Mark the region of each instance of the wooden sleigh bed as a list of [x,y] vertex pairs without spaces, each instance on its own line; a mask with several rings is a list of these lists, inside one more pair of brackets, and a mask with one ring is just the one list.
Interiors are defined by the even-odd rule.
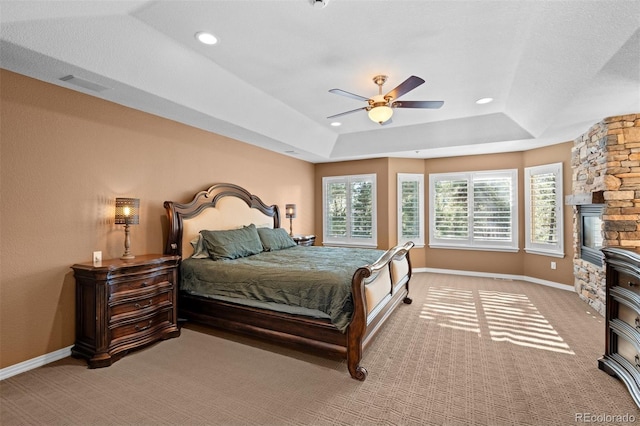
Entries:
[[[307,315],[303,312],[271,309],[265,306],[242,303],[239,299],[206,297],[186,291],[182,288],[184,268],[193,256],[195,242],[201,231],[217,230],[222,231],[253,228],[268,228],[276,231],[280,226],[280,213],[277,205],[267,205],[258,197],[236,185],[221,182],[197,193],[191,201],[183,204],[170,201],[164,203],[169,222],[169,231],[164,254],[176,254],[182,257],[178,305],[178,316],[182,319],[260,338],[298,349],[309,350],[316,354],[346,358],[349,373],[353,378],[363,381],[367,376],[367,370],[360,364],[363,352],[382,325],[401,302],[409,304],[411,300],[408,296],[411,267],[409,252],[413,246],[411,242],[384,251],[371,263],[363,264],[349,272],[347,287],[352,308],[349,321],[341,331],[330,318]],[[291,251],[313,249],[316,247],[292,247]],[[256,268],[254,273],[259,276],[262,272]],[[329,249],[318,247],[318,251]],[[209,259],[205,262],[216,262]]]

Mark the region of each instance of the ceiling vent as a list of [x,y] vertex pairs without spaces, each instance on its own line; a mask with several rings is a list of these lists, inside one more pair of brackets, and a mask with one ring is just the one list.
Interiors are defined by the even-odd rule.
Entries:
[[92,82],[76,77],[72,75],[67,75],[67,76],[60,78],[60,80],[83,88],[92,91],[96,92],[100,92],[110,89],[107,87],[103,86],[96,83]]

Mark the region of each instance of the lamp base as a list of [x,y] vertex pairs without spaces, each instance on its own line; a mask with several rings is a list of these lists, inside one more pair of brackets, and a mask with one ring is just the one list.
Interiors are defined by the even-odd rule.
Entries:
[[135,256],[131,254],[130,249],[130,234],[129,227],[130,227],[129,223],[125,221],[125,236],[124,247],[125,249],[123,255],[119,258],[122,260],[130,260],[135,258]]

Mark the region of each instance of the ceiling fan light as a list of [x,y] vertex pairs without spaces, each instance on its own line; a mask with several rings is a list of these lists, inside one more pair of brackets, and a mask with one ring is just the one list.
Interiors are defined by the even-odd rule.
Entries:
[[373,121],[377,123],[381,124],[387,121],[391,118],[393,114],[393,109],[388,106],[384,105],[382,106],[378,106],[371,109],[368,113],[369,118]]

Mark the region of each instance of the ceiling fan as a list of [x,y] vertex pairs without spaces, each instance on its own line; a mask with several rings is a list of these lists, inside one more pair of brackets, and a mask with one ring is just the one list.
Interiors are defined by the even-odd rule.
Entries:
[[360,110],[364,110],[368,111],[368,115],[371,120],[382,125],[390,122],[391,117],[393,114],[393,108],[419,108],[436,109],[441,107],[445,103],[442,101],[397,101],[397,99],[425,82],[423,79],[416,76],[411,76],[398,86],[385,95],[382,95],[382,87],[388,77],[384,75],[378,75],[372,78],[374,82],[379,88],[379,94],[370,98],[363,97],[340,89],[332,89],[328,92],[368,102],[367,106],[326,117],[329,119],[352,113]]

